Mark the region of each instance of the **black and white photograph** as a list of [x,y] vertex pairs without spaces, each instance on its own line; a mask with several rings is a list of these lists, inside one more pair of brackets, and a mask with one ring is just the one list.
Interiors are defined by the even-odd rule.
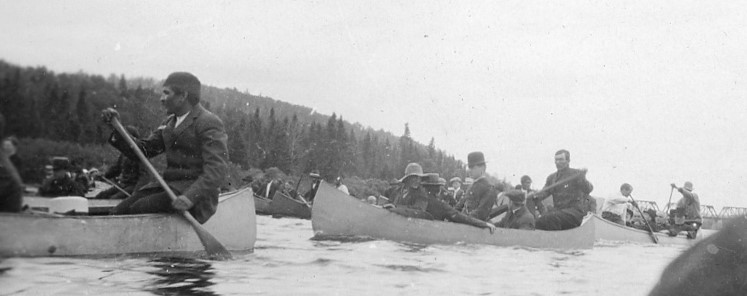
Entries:
[[739,2],[666,1],[397,1],[244,1],[0,0],[0,295],[652,295],[747,295],[747,196],[747,108],[747,9]]

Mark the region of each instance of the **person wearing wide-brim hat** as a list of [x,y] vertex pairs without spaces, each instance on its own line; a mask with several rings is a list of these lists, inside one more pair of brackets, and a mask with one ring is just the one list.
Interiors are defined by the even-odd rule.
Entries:
[[503,228],[532,230],[535,229],[535,220],[533,215],[528,210],[525,205],[526,197],[526,193],[519,190],[509,190],[505,194],[510,201],[508,211],[501,221],[496,224],[496,226]]
[[432,216],[434,220],[443,221],[447,221],[475,226],[476,227],[485,228],[489,229],[492,234],[496,226],[490,223],[466,215],[453,208],[453,204],[448,204],[453,201],[448,193],[444,193],[441,189],[445,185],[446,181],[445,179],[439,177],[437,173],[428,173],[426,176],[422,178],[422,184],[428,192],[428,204],[425,211]]
[[687,231],[687,238],[695,238],[699,229],[702,224],[702,218],[700,212],[700,207],[699,196],[693,192],[693,183],[687,180],[682,188],[677,187],[674,183],[670,186],[682,194],[682,198],[677,203],[671,227],[669,230],[671,236],[675,236],[682,231]]
[[312,179],[311,188],[303,195],[305,199],[309,202],[313,202],[314,199],[320,183],[322,179],[322,178],[319,171],[317,170],[312,170],[309,175]]
[[468,172],[471,178],[475,179],[474,183],[468,189],[464,198],[457,204],[456,209],[461,211],[472,217],[485,221],[489,220],[490,211],[497,198],[497,192],[502,190],[502,188],[498,188],[487,179],[486,170],[486,163],[483,152],[473,152],[468,154]]
[[431,215],[425,212],[428,202],[428,195],[421,183],[421,178],[425,176],[421,166],[416,163],[409,163],[406,168],[404,175],[399,181],[403,184],[396,194],[392,204],[388,204],[384,206],[392,211],[405,216],[410,217],[428,219],[432,219]]
[[71,167],[71,163],[68,157],[55,157],[52,159],[53,171],[54,169],[53,177],[45,180],[40,188],[38,192],[40,196],[48,197],[69,196],[84,196],[86,189],[79,183],[74,181],[69,171]]

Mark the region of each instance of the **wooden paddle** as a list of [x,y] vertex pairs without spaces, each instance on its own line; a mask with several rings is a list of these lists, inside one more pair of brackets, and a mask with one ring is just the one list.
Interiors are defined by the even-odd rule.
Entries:
[[671,202],[672,195],[674,190],[674,187],[671,187],[670,194],[670,196],[667,204],[665,208],[665,215],[669,216],[668,210],[669,210]]
[[[221,260],[231,259],[232,257],[229,251],[211,234],[193,217],[189,211],[182,211],[181,213],[185,219],[189,222],[195,231],[204,247],[209,258]],[[178,198],[171,189],[148,160],[134,141],[129,135],[119,121],[117,117],[112,117],[111,122],[113,126],[126,141],[141,161],[146,167],[151,175],[155,178],[167,193],[173,202]]]
[[644,221],[649,230],[649,232],[654,242],[654,243],[658,244],[659,243],[658,239],[648,221],[644,215],[644,214],[640,209],[632,196],[633,195],[629,195],[630,198],[633,202],[634,207],[636,208]]
[[107,178],[102,176],[101,178],[106,182],[128,197],[132,196],[130,194],[120,187],[115,184],[112,180],[107,179]]

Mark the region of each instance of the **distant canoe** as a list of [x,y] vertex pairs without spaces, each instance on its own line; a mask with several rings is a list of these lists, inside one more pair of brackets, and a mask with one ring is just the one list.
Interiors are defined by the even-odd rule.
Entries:
[[269,211],[272,200],[254,194],[254,198],[256,214],[263,214],[268,215],[272,214]]
[[307,204],[301,201],[294,199],[278,190],[276,191],[272,201],[270,204],[268,212],[274,216],[293,217],[305,219],[311,219],[311,207]]
[[[614,241],[638,243],[654,243],[650,233],[646,231],[624,226],[604,219],[597,215],[594,215],[593,218],[596,222],[596,233],[595,237],[597,241]],[[715,232],[714,230],[700,229],[695,239],[687,239],[684,232],[678,236],[672,237],[665,233],[655,233],[660,244],[665,245],[693,245],[705,237]]]
[[[204,254],[204,249],[192,226],[178,214],[156,214],[101,216],[73,216],[45,215],[22,213],[0,213],[0,257],[86,256],[107,256],[125,254],[165,254],[171,256],[185,256],[192,257]],[[216,213],[202,226],[213,235],[230,251],[247,252],[253,251],[256,235],[256,221],[251,189],[247,189],[222,194],[219,199],[219,205]]]
[[322,239],[355,236],[423,244],[454,244],[458,243],[481,244],[504,246],[519,246],[554,249],[588,249],[593,247],[595,236],[594,219],[586,219],[580,227],[563,231],[519,230],[498,228],[492,236],[488,230],[457,223],[408,218],[359,200],[340,191],[322,181],[316,195],[312,209],[312,226],[316,238]]

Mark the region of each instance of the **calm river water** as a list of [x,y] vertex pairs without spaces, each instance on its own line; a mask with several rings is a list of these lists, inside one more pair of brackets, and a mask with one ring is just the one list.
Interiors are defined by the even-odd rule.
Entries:
[[682,252],[685,248],[650,245],[612,244],[596,245],[593,250],[557,251],[475,245],[451,245],[421,246],[382,241],[313,241],[310,221],[288,218],[277,219],[258,215],[258,237],[255,253],[235,256],[234,260],[221,262],[191,259],[122,257],[99,259],[62,258],[6,259],[0,261],[0,295],[285,295],[588,295],[646,295],[656,282],[667,263]]

